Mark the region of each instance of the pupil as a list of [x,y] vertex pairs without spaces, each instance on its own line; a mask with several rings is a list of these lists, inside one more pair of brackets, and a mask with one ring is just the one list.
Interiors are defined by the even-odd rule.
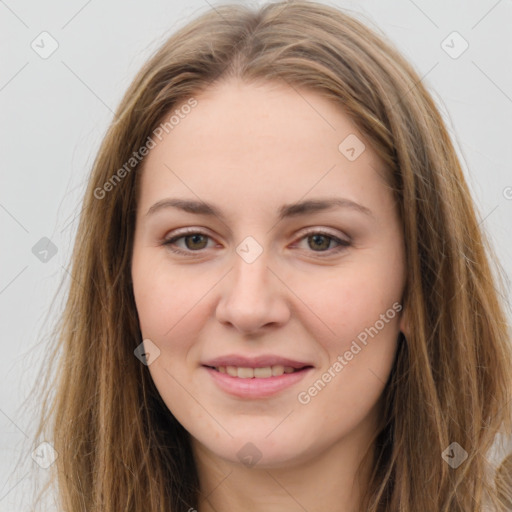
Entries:
[[[330,241],[329,243],[328,237],[327,237],[324,235],[313,235],[312,238],[313,238],[315,242],[314,241],[315,245],[318,241],[318,238],[323,239],[328,243],[326,244],[324,243],[322,248],[326,249],[327,248],[328,248]],[[321,243],[320,245],[322,245]]]
[[[200,234],[195,234],[187,237],[187,241],[191,239],[193,239],[193,240],[192,244],[194,245],[195,243],[200,243],[200,240],[199,242],[197,241],[198,237],[200,239],[204,236]],[[198,247],[192,247],[188,246],[191,245],[187,243],[188,248],[196,248]],[[203,248],[204,247],[200,247],[198,248]]]

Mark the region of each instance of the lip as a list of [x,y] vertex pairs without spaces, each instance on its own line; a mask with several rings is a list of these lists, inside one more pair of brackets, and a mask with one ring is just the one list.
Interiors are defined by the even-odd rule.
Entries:
[[255,357],[249,357],[238,355],[226,355],[211,359],[202,363],[203,366],[215,367],[224,366],[230,366],[254,368],[279,365],[292,367],[292,368],[297,369],[309,366],[313,366],[311,363],[298,361],[274,355],[263,355]]
[[[311,364],[285,358],[279,356],[263,355],[258,357],[250,358],[234,355],[215,358],[203,363],[203,367],[217,385],[222,391],[238,398],[253,399],[269,397],[287,389],[301,381],[314,368]],[[288,366],[297,369],[302,368],[296,372],[265,378],[246,378],[232,377],[226,373],[222,373],[211,367],[228,366],[255,368],[275,365]]]
[[244,378],[232,377],[227,374],[222,373],[212,368],[204,367],[214,381],[221,390],[236,397],[249,399],[264,398],[274,395],[296,384],[304,378],[313,368],[309,367],[299,371],[274,377],[262,378]]

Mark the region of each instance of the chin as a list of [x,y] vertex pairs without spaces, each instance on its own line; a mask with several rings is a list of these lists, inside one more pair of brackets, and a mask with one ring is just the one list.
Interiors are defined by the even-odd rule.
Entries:
[[230,437],[224,436],[222,440],[209,438],[198,441],[216,456],[230,463],[241,464],[249,468],[267,469],[287,467],[307,459],[308,455],[305,445],[304,435],[292,434],[287,430],[285,436],[273,435],[268,435],[269,431],[261,432],[253,432],[247,435]]

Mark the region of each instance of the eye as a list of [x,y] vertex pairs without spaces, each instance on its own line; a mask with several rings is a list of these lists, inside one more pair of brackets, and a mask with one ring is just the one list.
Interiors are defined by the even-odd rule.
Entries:
[[[171,251],[182,255],[195,256],[197,255],[192,253],[198,253],[207,248],[207,241],[212,238],[206,233],[196,230],[190,230],[164,240],[161,244],[168,247]],[[327,232],[317,230],[306,233],[300,238],[300,241],[308,241],[308,246],[314,253],[324,253],[328,256],[339,252],[351,245],[350,241],[342,239]],[[181,247],[177,246],[177,242],[183,239],[186,247]],[[334,248],[330,247],[332,242],[338,245]]]
[[[206,248],[206,240],[211,237],[205,233],[196,230],[192,231],[188,231],[170,238],[163,241],[162,245],[168,246],[170,250],[176,253],[186,255],[190,255],[190,253],[199,251]],[[185,249],[175,247],[175,243],[182,238],[185,242]]]
[[[307,241],[307,246],[315,252],[326,253],[326,257],[337,253],[345,249],[351,245],[350,241],[342,239],[330,233],[322,231],[311,231],[305,234],[299,239]],[[333,248],[329,248],[332,242],[336,242],[337,246]],[[324,255],[322,254],[318,256],[324,257]]]

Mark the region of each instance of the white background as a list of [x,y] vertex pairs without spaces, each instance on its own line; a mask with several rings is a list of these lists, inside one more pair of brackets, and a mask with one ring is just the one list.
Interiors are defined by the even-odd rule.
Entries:
[[[27,487],[40,470],[27,451],[35,419],[19,408],[35,383],[38,362],[45,350],[44,337],[63,304],[59,300],[45,322],[53,296],[69,262],[85,182],[101,140],[125,89],[146,59],[173,31],[210,7],[205,0],[157,0],[142,2],[85,0],[37,2],[8,0],[0,2],[1,73],[0,78],[1,135],[0,144],[2,183],[0,190],[0,212],[2,244],[0,272],[0,301],[3,335],[0,362],[0,512],[30,510]],[[365,23],[385,33],[417,69],[445,117],[462,162],[482,220],[508,276],[512,275],[510,223],[512,212],[512,144],[512,2],[508,0],[396,0],[338,1],[329,2],[350,11]],[[469,48],[457,59],[450,58],[440,44],[455,30],[469,43]],[[30,45],[45,30],[58,42],[58,48],[47,60],[40,57]],[[49,237],[59,250],[56,255],[44,264],[31,251],[40,238]],[[26,462],[25,467],[14,470],[19,456]]]

